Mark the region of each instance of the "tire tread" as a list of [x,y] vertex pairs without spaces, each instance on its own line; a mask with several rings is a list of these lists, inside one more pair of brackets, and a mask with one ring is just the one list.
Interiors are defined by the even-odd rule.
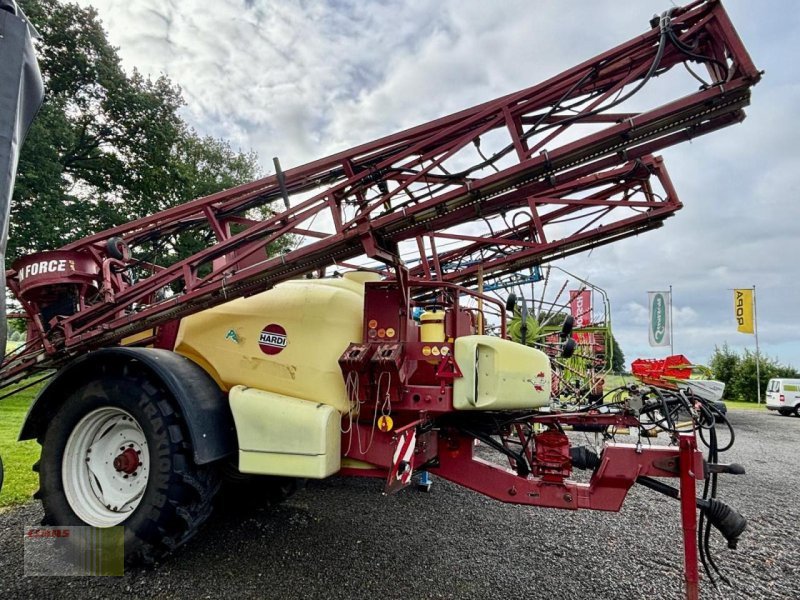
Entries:
[[[185,424],[179,411],[175,408],[163,386],[140,371],[129,366],[118,372],[105,372],[102,388],[109,395],[110,380],[124,381],[126,386],[133,386],[141,392],[136,402],[155,433],[157,448],[151,461],[151,479],[159,471],[159,477],[147,483],[161,485],[158,491],[149,495],[150,505],[137,507],[136,511],[147,511],[133,534],[134,544],[128,543],[130,538],[126,535],[125,564],[151,566],[186,543],[194,537],[212,513],[213,500],[221,482],[215,465],[196,465],[193,460],[191,446],[184,434]],[[42,500],[45,510],[42,525],[66,525],[64,515],[58,514],[66,502],[53,501],[52,495],[59,491],[48,489],[47,478],[40,475],[40,488],[35,496]],[[40,471],[41,467],[38,461],[33,470]],[[48,433],[40,443],[46,443]]]

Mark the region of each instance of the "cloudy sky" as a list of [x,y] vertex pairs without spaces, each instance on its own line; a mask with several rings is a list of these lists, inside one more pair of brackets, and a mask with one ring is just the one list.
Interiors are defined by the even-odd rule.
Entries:
[[[515,0],[488,3],[484,0],[423,1],[411,0],[355,1],[225,0],[213,3],[190,0],[78,0],[96,7],[126,67],[156,76],[163,72],[182,87],[187,104],[184,116],[201,132],[230,140],[235,147],[257,151],[268,174],[273,156],[279,155],[284,169],[531,85],[647,30],[649,17],[672,6],[670,0],[581,0],[570,2]],[[716,345],[754,348],[754,339],[735,331],[731,288],[756,285],[761,352],[800,368],[800,198],[800,160],[798,114],[800,103],[800,14],[794,1],[726,0],[726,6],[757,66],[766,70],[744,123],[662,152],[684,208],[660,229],[557,263],[609,291],[613,308],[614,330],[627,358],[664,356],[669,352],[647,346],[647,290],[674,288],[674,348],[696,362],[706,362]]]

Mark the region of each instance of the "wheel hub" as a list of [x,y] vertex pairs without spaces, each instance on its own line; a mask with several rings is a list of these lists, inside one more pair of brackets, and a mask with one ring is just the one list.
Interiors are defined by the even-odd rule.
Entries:
[[147,439],[141,427],[131,414],[120,408],[110,406],[96,409],[88,414],[76,424],[67,442],[62,463],[62,477],[65,495],[70,506],[77,516],[87,524],[97,527],[106,527],[120,524],[129,517],[139,504],[146,490],[149,477],[149,455]]
[[122,472],[129,475],[135,473],[141,464],[139,460],[139,453],[131,447],[128,447],[115,458],[113,462],[113,466],[118,472]]

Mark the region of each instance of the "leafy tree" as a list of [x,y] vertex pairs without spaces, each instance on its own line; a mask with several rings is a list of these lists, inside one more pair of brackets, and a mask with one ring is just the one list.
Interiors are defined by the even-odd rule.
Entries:
[[[36,47],[46,88],[46,99],[22,149],[11,217],[8,255],[10,260],[30,252],[56,248],[75,239],[259,177],[257,156],[233,151],[226,142],[199,135],[180,118],[179,111],[184,102],[179,88],[164,76],[152,80],[135,71],[129,75],[122,69],[116,49],[109,44],[95,9],[55,0],[20,0],[20,4],[41,35]],[[208,232],[193,231],[173,238],[165,253],[175,259],[206,245]]]
[[[756,402],[758,397],[756,385],[757,375],[757,358],[755,353],[745,348],[742,355],[730,350],[725,343],[722,348],[716,347],[711,359],[710,364],[714,377],[726,384],[726,398],[743,401]],[[759,387],[761,392],[760,397],[764,398],[769,379],[783,377],[791,378],[800,377],[800,371],[790,366],[779,363],[777,359],[762,354],[758,359],[760,374]]]
[[8,335],[10,340],[14,332],[20,334],[20,339],[24,339],[24,335],[27,329],[27,323],[26,319],[16,318],[8,319],[7,327],[8,325]]
[[730,349],[725,342],[721,348],[716,347],[709,363],[709,366],[713,373],[714,378],[726,384],[726,389],[730,392],[732,383],[740,364],[741,360],[738,354]]
[[605,367],[607,370],[610,366],[610,370],[615,373],[623,373],[625,369],[625,356],[613,333],[611,333],[611,343],[613,352],[611,356],[611,364],[606,363]]

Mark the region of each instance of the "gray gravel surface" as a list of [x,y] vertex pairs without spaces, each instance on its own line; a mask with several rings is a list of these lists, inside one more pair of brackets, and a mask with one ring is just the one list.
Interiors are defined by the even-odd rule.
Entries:
[[[335,478],[311,484],[279,508],[230,509],[213,517],[205,530],[178,554],[152,570],[134,570],[119,578],[88,578],[27,577],[23,576],[22,528],[37,524],[42,514],[37,503],[0,513],[0,598],[380,598],[681,598],[682,562],[678,503],[645,489],[634,488],[620,513],[574,512],[507,506],[437,479],[429,495],[411,489],[383,498],[378,481]],[[748,517],[749,527],[737,551],[729,551],[717,535],[713,545],[718,562],[734,584],[715,590],[706,580],[701,583],[703,598],[800,598],[800,419],[745,411],[730,411],[738,438],[733,450],[724,454],[721,460],[746,464],[748,475],[723,477],[720,496]]]

